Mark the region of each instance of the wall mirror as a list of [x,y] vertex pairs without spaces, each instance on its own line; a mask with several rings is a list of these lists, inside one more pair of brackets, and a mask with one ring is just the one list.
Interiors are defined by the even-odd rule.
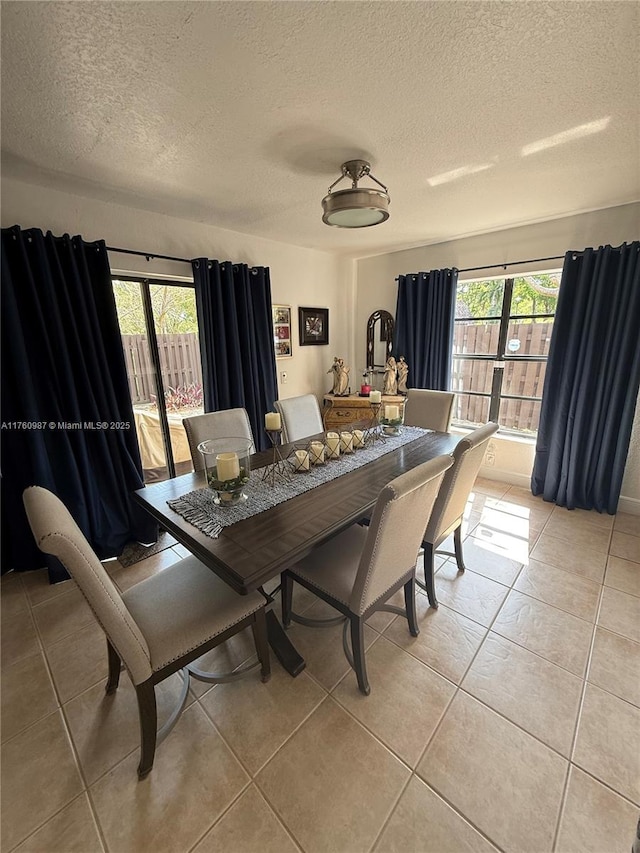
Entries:
[[393,345],[394,318],[388,311],[378,310],[371,314],[367,323],[367,347],[366,362],[367,370],[378,371],[383,371],[387,360],[391,354]]

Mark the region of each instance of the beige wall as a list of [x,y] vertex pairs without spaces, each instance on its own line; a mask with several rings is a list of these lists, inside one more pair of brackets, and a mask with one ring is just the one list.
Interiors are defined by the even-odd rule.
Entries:
[[[292,306],[293,357],[277,359],[279,395],[285,397],[312,392],[320,397],[332,386],[326,374],[336,354],[348,354],[353,348],[351,319],[353,308],[352,273],[354,263],[323,252],[304,249],[202,224],[95,200],[5,178],[2,183],[2,228],[17,224],[24,228],[36,227],[57,233],[81,234],[85,240],[104,239],[108,245],[187,258],[202,256],[270,267],[273,302]],[[299,347],[298,342],[298,306],[329,307],[330,339],[329,346]],[[110,254],[112,271],[191,277],[191,265],[157,260],[149,263],[143,258],[119,254]],[[281,373],[287,372],[287,382],[283,385]]]
[[[362,258],[356,262],[354,357],[359,366],[365,359],[365,334],[367,318],[376,309],[386,309],[395,316],[397,289],[395,278],[400,274],[445,267],[469,267],[562,255],[568,250],[608,244],[615,245],[640,239],[640,202],[555,220],[377,256]],[[484,476],[506,480],[526,487],[529,483],[534,451],[533,442],[499,437],[495,441],[495,465],[481,470]],[[620,508],[640,514],[640,408],[638,406],[623,484]],[[562,261],[508,267],[510,273],[525,273],[561,267]],[[460,274],[461,280],[501,274],[499,269]]]

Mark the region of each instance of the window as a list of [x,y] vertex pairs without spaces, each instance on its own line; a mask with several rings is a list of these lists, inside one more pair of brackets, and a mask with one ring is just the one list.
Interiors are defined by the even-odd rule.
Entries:
[[452,388],[456,394],[453,423],[463,426],[474,426],[492,420],[498,421],[503,431],[535,436],[538,428],[545,373],[561,275],[560,270],[536,275],[458,283],[454,329]]
[[182,418],[204,413],[202,376],[194,285],[180,282],[142,279],[113,280],[113,284],[135,422],[142,460],[145,484],[192,471],[191,457]]

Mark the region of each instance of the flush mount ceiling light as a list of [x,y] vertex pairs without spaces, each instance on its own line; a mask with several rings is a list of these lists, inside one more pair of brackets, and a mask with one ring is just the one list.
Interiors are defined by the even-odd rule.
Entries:
[[[346,228],[361,228],[380,224],[388,219],[390,199],[387,188],[370,173],[370,163],[363,160],[351,160],[342,164],[340,177],[329,187],[328,192],[322,202],[324,223],[331,226]],[[358,181],[367,176],[383,189],[358,187]],[[351,178],[352,187],[332,193],[333,188],[346,177]]]

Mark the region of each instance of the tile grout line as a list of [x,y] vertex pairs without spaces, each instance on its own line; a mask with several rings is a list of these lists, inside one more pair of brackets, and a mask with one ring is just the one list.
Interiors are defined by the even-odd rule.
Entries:
[[591,638],[583,675],[581,693],[578,709],[569,755],[569,761],[566,772],[555,829],[552,845],[552,851],[556,850],[565,809],[571,770],[574,765],[573,761],[584,704],[592,656],[596,633],[597,624],[602,604],[604,585],[604,576],[600,589]]
[[[258,768],[254,773],[248,768],[243,760],[236,752],[216,724],[214,720],[203,705],[200,706],[207,717],[227,747],[238,761],[253,782],[257,775],[267,766],[289,741],[300,728],[310,717],[325,701],[329,696],[325,689],[325,695],[304,717],[295,727],[282,743]],[[209,695],[209,690],[206,695]]]
[[293,833],[286,825],[281,817],[271,805],[262,791],[254,781],[253,783],[257,793],[263,800],[274,815],[278,822],[292,842],[298,849],[302,853],[304,852],[302,845],[298,842]]
[[393,803],[379,831],[368,849],[367,853],[373,853],[385,830],[392,818],[402,797],[406,791],[415,773],[411,771],[410,775],[402,786],[397,797]]
[[[515,726],[528,736],[533,738],[545,747],[561,757],[562,760],[567,761],[567,775],[565,779],[565,790],[571,763],[570,759],[567,758],[516,723],[467,692],[463,689],[462,684],[467,675],[490,634],[494,624],[505,604],[508,597],[508,593],[490,624],[485,630],[485,635],[464,672],[456,688],[439,721],[420,756],[416,764],[416,770],[411,773],[430,787],[462,817],[466,822],[471,824],[476,829],[493,844],[499,847],[497,843],[487,836],[471,823],[468,817],[448,800],[439,790],[426,782],[418,774],[417,769],[442,726],[449,710],[456,696],[461,692],[467,695],[506,721]],[[525,568],[525,563],[515,577],[508,591],[513,590],[518,579]],[[562,806],[564,801],[564,790],[560,802],[559,815],[562,810]],[[595,635],[596,622],[594,619],[591,644]],[[553,846],[555,846],[559,820],[556,826],[556,831],[554,835]],[[583,684],[582,689],[584,694],[586,682],[586,678],[582,678]],[[585,676],[587,671],[588,662],[585,668]],[[575,672],[570,674],[575,676]]]
[[[474,654],[455,687],[454,692],[446,706],[439,720],[420,755],[415,766],[415,772],[413,769],[411,773],[424,782],[418,773],[418,768],[443,725],[449,711],[456,697],[460,691],[462,682],[469,671],[486,640],[493,624],[503,606],[507,596],[506,595],[504,601],[496,613],[492,621],[490,626],[485,628],[485,634]],[[491,839],[471,823],[468,818],[459,808],[451,803],[433,786],[429,786],[446,802],[447,802],[457,815],[471,825],[493,844],[500,849],[499,845],[495,844]],[[514,580],[514,584],[520,573],[520,571]]]
[[186,853],[192,853],[209,833],[228,813],[236,804],[253,783],[250,777],[250,779],[233,798],[230,803],[226,806],[212,824],[207,827],[191,846],[186,849]]
[[[85,796],[88,798],[88,791],[84,789],[61,807],[53,814],[49,816],[45,822],[34,829],[24,838],[6,852],[12,853],[19,847],[32,838],[50,822],[61,814],[67,808]],[[102,847],[103,853],[107,853],[107,849],[104,843],[92,809],[91,804],[89,804],[89,809],[92,821],[94,825],[100,843]]]
[[[88,781],[81,763],[80,756],[73,738],[69,721],[57,687],[43,643],[43,655],[49,676],[52,683],[56,698],[59,703],[59,708],[68,742],[70,746],[76,767],[78,772],[86,794],[92,819],[95,826],[100,843],[104,851],[108,851],[108,848],[102,827],[100,823],[93,799],[89,789]],[[36,623],[36,628],[40,636],[39,628]]]
[[[29,598],[29,604],[35,629],[41,648],[42,655],[47,672],[58,706],[56,710],[59,714],[77,773],[83,788],[82,792],[86,794],[92,820],[96,828],[99,841],[104,851],[109,850],[96,812],[87,781],[71,731],[70,725],[54,678],[46,652],[41,632],[33,613],[33,606]],[[39,828],[45,825],[54,816],[50,816]],[[71,800],[62,807],[65,808],[70,804]],[[60,598],[69,593],[63,593]]]

